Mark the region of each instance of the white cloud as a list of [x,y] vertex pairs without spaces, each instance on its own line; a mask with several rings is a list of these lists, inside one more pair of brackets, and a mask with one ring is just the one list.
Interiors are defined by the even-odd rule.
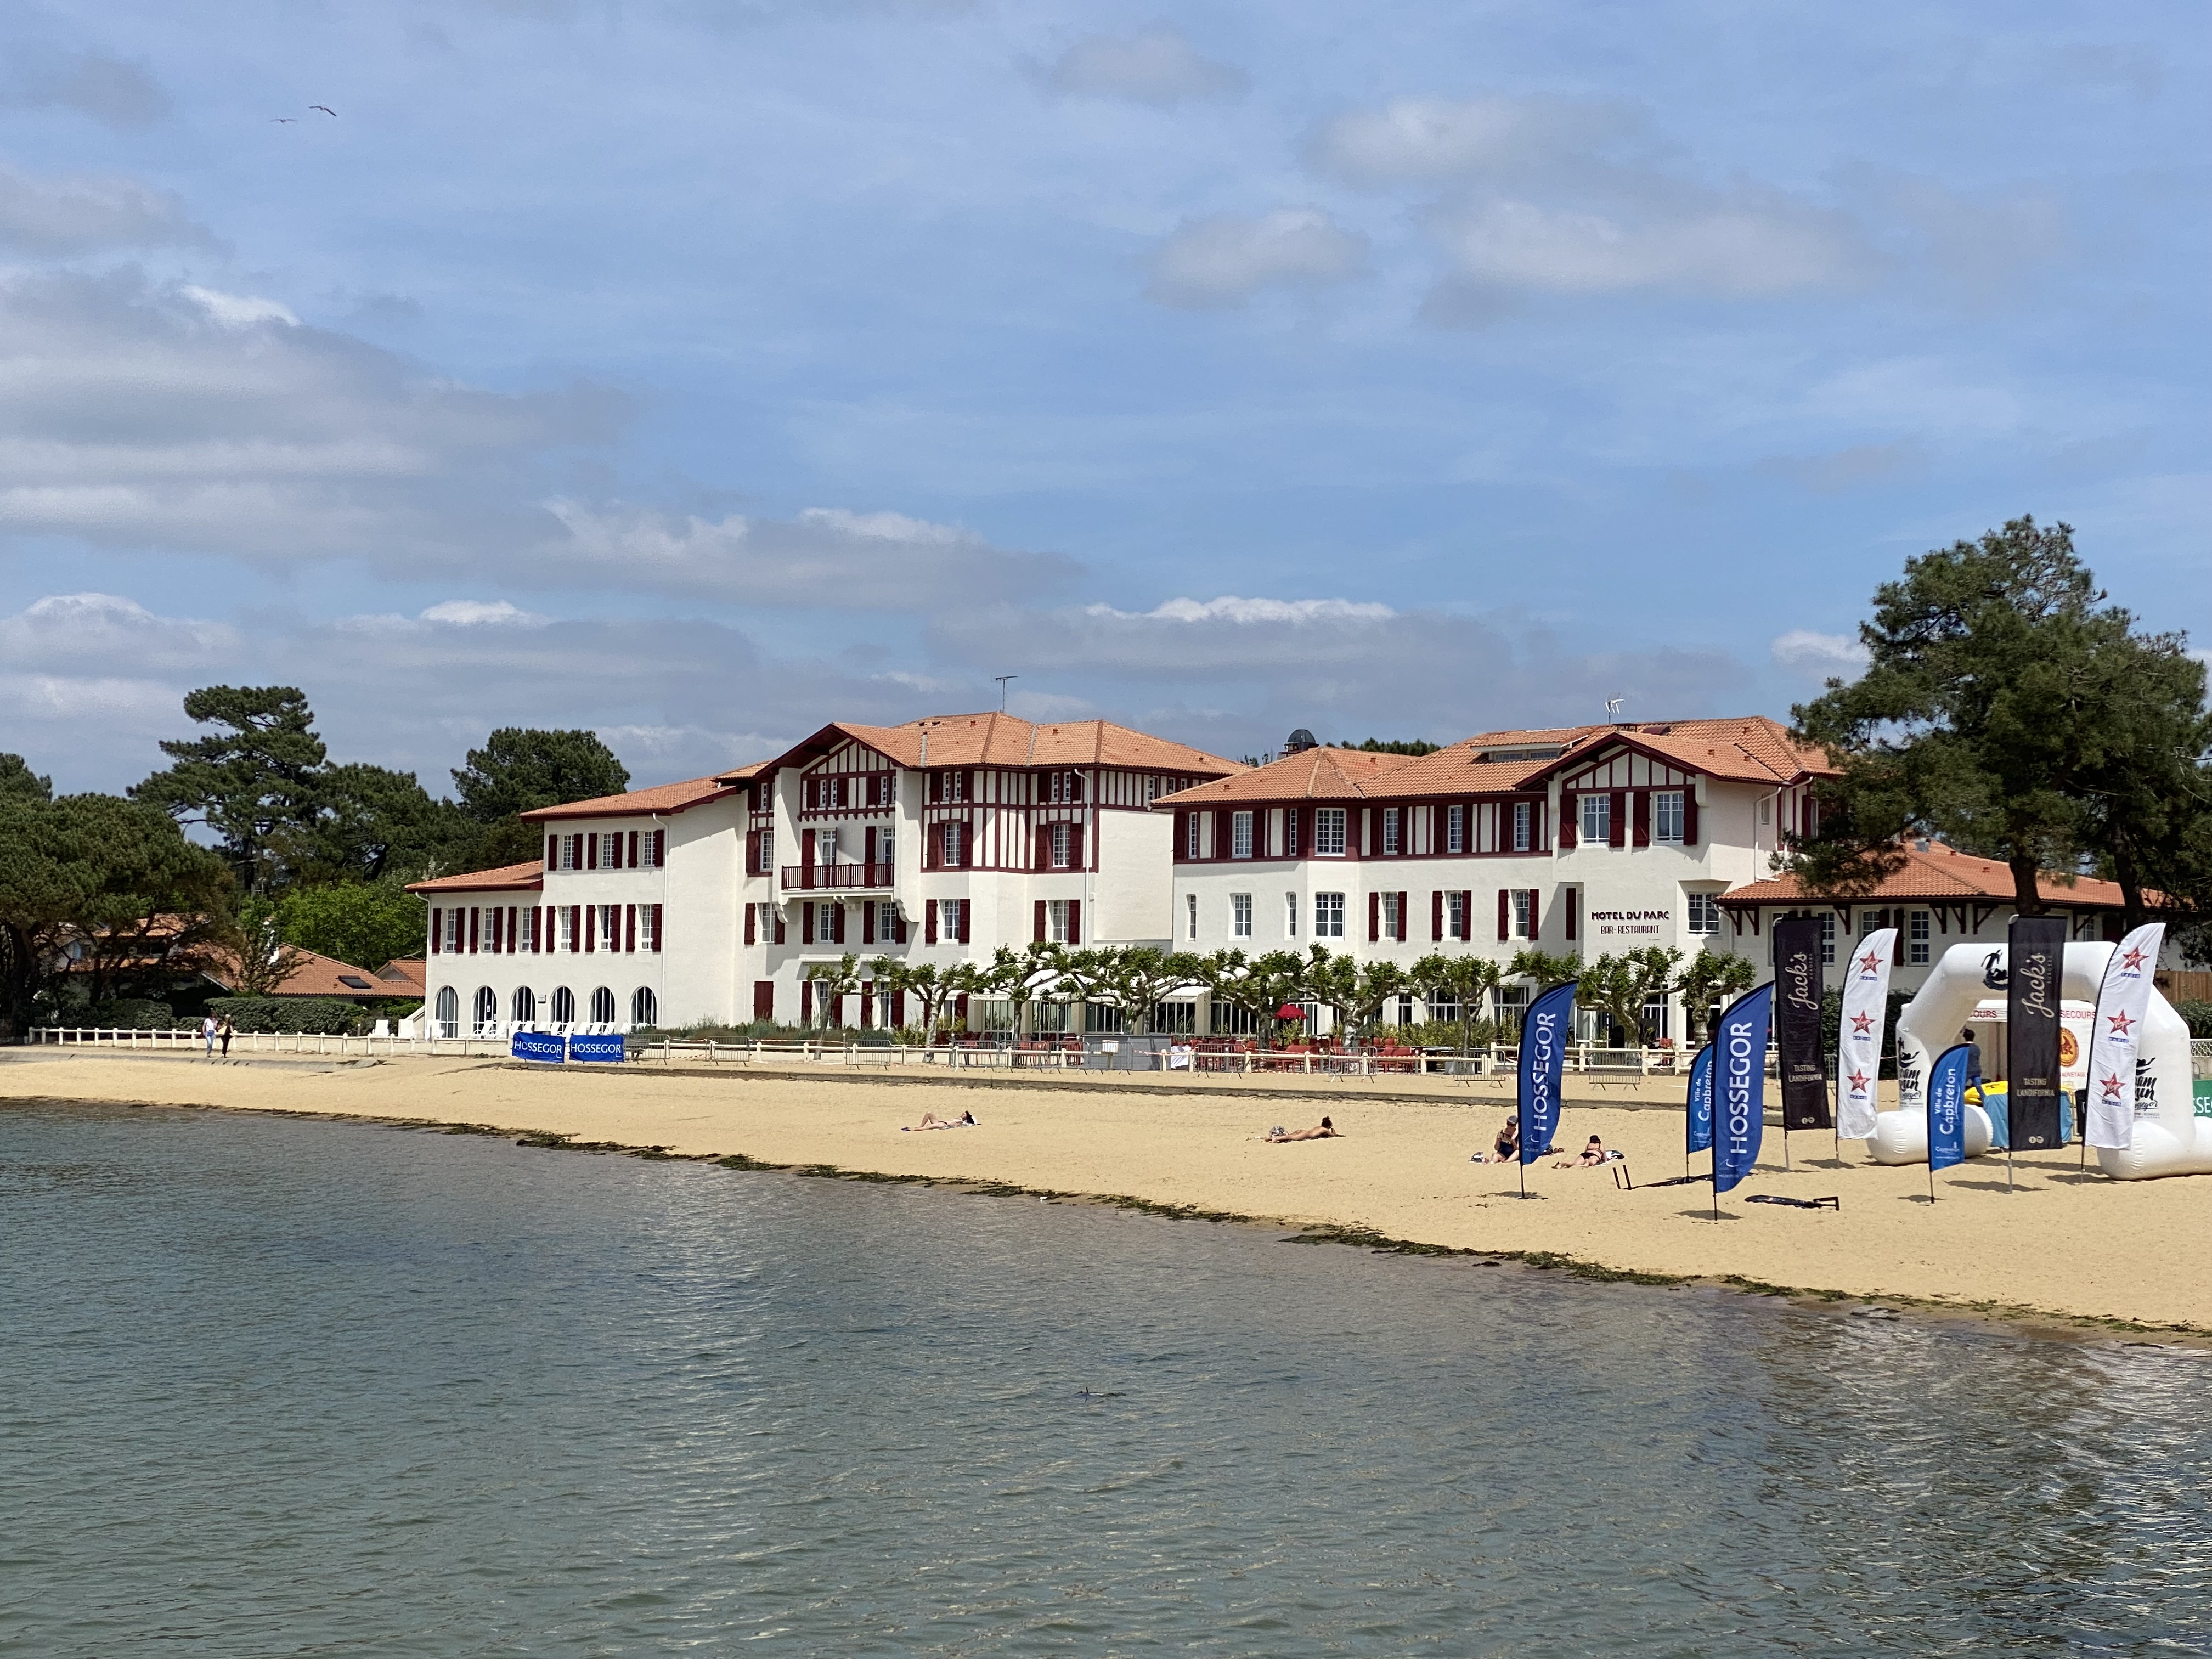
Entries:
[[0,106],[70,108],[119,131],[142,130],[166,118],[171,110],[167,94],[142,68],[95,49],[71,54],[37,49],[11,43],[12,71],[0,85]]
[[1304,625],[1387,619],[1396,614],[1389,606],[1377,603],[1357,602],[1340,599],[1289,600],[1223,596],[1206,602],[1182,597],[1165,601],[1149,613],[1125,612],[1103,604],[1085,607],[1086,616],[1126,623],[1163,621],[1196,624],[1219,622],[1243,624],[1277,623]]
[[1319,209],[1282,209],[1257,217],[1227,213],[1186,222],[1154,252],[1148,296],[1164,306],[1189,308],[1242,305],[1263,289],[1285,285],[1319,286],[1342,282],[1358,275],[1366,265],[1367,242],[1363,235],[1340,228]]
[[1864,276],[1868,264],[1847,219],[1770,196],[1674,205],[1640,218],[1504,200],[1443,211],[1433,221],[1459,279],[1481,287],[1585,295],[1654,289],[1755,299],[1849,283]]
[[1477,175],[1552,170],[1567,155],[1622,135],[1637,125],[1631,115],[1617,106],[1547,98],[1489,97],[1457,100],[1432,96],[1407,96],[1373,109],[1349,112],[1322,125],[1308,147],[1308,161],[1318,171],[1358,187],[1437,185]]
[[198,304],[217,323],[231,328],[248,328],[264,322],[274,321],[297,327],[300,319],[281,302],[260,297],[236,295],[189,284],[179,289],[183,295]]
[[1236,98],[1249,89],[1249,77],[1235,66],[1203,58],[1185,35],[1162,22],[1126,38],[1097,34],[1075,44],[1051,68],[1048,80],[1057,91],[1071,94],[1124,99],[1164,107],[1188,100]]
[[1856,636],[1826,634],[1802,629],[1786,631],[1771,641],[1770,651],[1775,661],[1785,668],[1820,679],[1854,678],[1867,666],[1869,650]]
[[87,175],[40,179],[0,163],[0,250],[40,257],[65,257],[111,249],[169,245],[211,245],[213,238],[189,217],[179,198],[128,179]]
[[42,597],[15,616],[0,618],[0,658],[10,669],[90,670],[110,672],[120,663],[142,672],[191,668],[223,660],[240,643],[236,630],[228,624],[212,621],[161,617],[127,598],[97,592]]
[[507,600],[486,601],[456,599],[434,604],[420,612],[421,621],[464,627],[504,626],[538,628],[550,624],[551,617],[523,610]]

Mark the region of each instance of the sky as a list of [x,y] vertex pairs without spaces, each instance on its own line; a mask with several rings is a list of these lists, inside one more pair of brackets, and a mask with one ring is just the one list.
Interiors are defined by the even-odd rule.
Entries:
[[835,719],[885,723],[998,706],[1036,720],[1105,717],[1233,757],[1273,751],[1289,731],[1446,741],[1483,729],[1604,719],[1776,714],[1854,668],[1857,622],[1906,558],[2024,514],[2068,522],[2106,587],[2150,625],[2210,643],[2212,21],[2199,6],[1491,0],[1076,4],[904,0],[15,2],[0,20],[0,741],[66,789],[120,788],[156,768],[194,685],[296,684],[337,757],[416,769],[431,789],[495,726],[592,727],[645,784],[763,757]]

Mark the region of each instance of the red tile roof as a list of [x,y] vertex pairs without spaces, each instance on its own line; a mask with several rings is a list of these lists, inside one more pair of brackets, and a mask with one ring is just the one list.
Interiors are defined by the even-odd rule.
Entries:
[[701,778],[530,811],[517,815],[526,822],[548,822],[580,818],[675,813],[732,794],[733,783],[761,769],[758,764],[721,777]]
[[[1101,720],[1036,724],[1004,713],[927,717],[892,727],[832,722],[777,760],[775,765],[804,764],[848,739],[860,742],[903,768],[1097,766],[1217,776],[1244,770],[1241,763]],[[721,775],[734,782],[738,773]]]
[[[1938,842],[1924,852],[1911,846],[1903,851],[1903,863],[1871,893],[1850,901],[1857,904],[1902,901],[2012,902],[2016,896],[2015,884],[2008,865],[1959,852]],[[2069,882],[2054,872],[2044,872],[2037,882],[2039,897],[2050,903],[2084,908],[2121,908],[2124,901],[2118,884],[2084,876]],[[1785,875],[1732,889],[1720,896],[1719,903],[1731,907],[1835,902],[1810,894],[1796,875]]]
[[1156,805],[1203,805],[1230,801],[1349,798],[1373,799],[1504,793],[1541,789],[1552,771],[1595,759],[1616,743],[1639,748],[1676,767],[1728,781],[1779,785],[1833,771],[1820,750],[1796,745],[1781,724],[1764,716],[1504,731],[1480,733],[1418,758],[1340,749],[1308,750],[1161,799]]
[[[320,954],[295,948],[301,961],[270,994],[279,997],[318,997],[347,999],[390,998],[422,994],[419,983],[411,988],[391,984],[368,970]],[[208,977],[228,988],[236,984],[236,957],[216,957],[204,970]]]
[[427,895],[489,890],[525,890],[542,889],[544,871],[542,860],[533,860],[477,872],[436,878],[407,884],[407,891]]
[[427,958],[395,959],[387,963],[375,971],[375,978],[392,988],[388,995],[426,995]]

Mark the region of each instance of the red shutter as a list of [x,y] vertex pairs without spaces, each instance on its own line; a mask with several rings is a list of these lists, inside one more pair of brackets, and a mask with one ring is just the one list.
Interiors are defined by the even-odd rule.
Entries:
[[[1559,846],[1562,850],[1571,849],[1577,844],[1578,825],[1578,796],[1563,793],[1561,797],[1562,819],[1559,832]],[[1536,850],[1540,842],[1537,833],[1539,807],[1532,804],[1531,820],[1531,851]]]
[[955,902],[957,907],[958,933],[957,942],[963,945],[970,943],[970,919],[971,900],[963,899]]
[[1473,936],[1473,893],[1472,889],[1462,891],[1462,924],[1459,937],[1463,939],[1471,942]]
[[1370,942],[1378,941],[1380,936],[1380,893],[1370,891],[1369,895],[1368,939]]
[[878,828],[871,824],[864,830],[864,853],[863,862],[865,866],[872,866],[877,863]]
[[1071,868],[1082,869],[1086,867],[1084,849],[1084,830],[1082,825],[1075,824],[1069,827],[1070,861]]
[[626,868],[639,868],[640,841],[640,833],[634,830],[628,832],[624,849],[626,859]]
[[1578,937],[1581,890],[1578,887],[1568,887],[1565,896],[1565,936],[1569,940],[1574,940]]
[[549,836],[546,839],[545,847],[545,867],[549,870],[556,868],[557,864],[557,842],[556,837]]
[[928,945],[939,943],[939,901],[924,901],[924,943]]
[[833,916],[833,935],[830,942],[842,945],[847,942],[847,908],[842,902],[832,906]]
[[595,951],[598,918],[596,906],[577,907],[579,930],[582,933],[584,952],[590,953]]
[[478,953],[482,910],[477,907],[471,907],[468,912],[468,954]]
[[1036,900],[1033,908],[1033,942],[1046,942],[1048,927],[1048,902],[1043,900]]
[[862,931],[860,943],[872,944],[876,941],[876,908],[873,901],[862,903]]
[[902,990],[895,990],[890,993],[889,1021],[892,1030],[903,1029],[906,1024],[905,1016],[905,993]]
[[635,953],[636,947],[636,931],[637,907],[634,904],[626,904],[624,908],[623,923],[624,937],[623,951],[627,953]]
[[815,905],[811,901],[803,902],[800,906],[802,945],[811,945],[815,940]]
[[433,908],[430,914],[431,923],[430,934],[430,954],[440,954],[442,951],[442,920],[444,913],[441,908]]
[[1440,890],[1432,891],[1431,919],[1433,940],[1441,941],[1444,937],[1444,893]]
[[1497,939],[1502,942],[1510,939],[1511,915],[1510,890],[1500,889],[1498,893],[1497,920]]
[[1068,944],[1079,945],[1081,942],[1081,902],[1078,900],[1067,901],[1067,923]]
[[1893,913],[1897,930],[1893,942],[1893,965],[1903,965],[1905,959],[1905,952],[1907,926],[1907,913],[1901,908]]
[[584,836],[584,867],[588,870],[596,870],[598,866],[599,837],[595,832]]
[[906,944],[908,938],[908,927],[907,919],[902,909],[895,909],[892,915],[891,922],[893,937],[891,943]]
[[756,1021],[772,1022],[774,1018],[774,981],[759,981],[754,984],[753,1015]]
[[777,945],[786,944],[787,935],[787,922],[783,913],[779,906],[775,914],[773,936],[773,942]]
[[1409,939],[1409,916],[1407,902],[1409,895],[1403,890],[1397,893],[1398,924],[1396,937],[1401,943]]
[[745,866],[748,871],[758,872],[760,868],[761,836],[759,830],[748,831],[746,844]]
[[811,1024],[812,1016],[813,981],[810,979],[802,978],[799,984],[800,998],[800,1024],[802,1027]]
[[922,827],[921,869],[934,870],[939,867],[939,845],[940,826],[933,823],[925,823]]
[[744,945],[750,946],[756,945],[757,941],[757,909],[754,904],[749,903],[744,908]]
[[1609,830],[1609,846],[1618,848],[1627,845],[1629,830],[1628,818],[1628,791],[1613,791],[1612,794]]
[[965,1030],[969,1016],[969,996],[964,994],[955,998],[953,1012],[956,1024],[960,1029]]
[[1695,846],[1698,841],[1698,801],[1695,783],[1693,780],[1685,784],[1683,808],[1683,842],[1686,846]]
[[1190,814],[1179,811],[1173,816],[1175,841],[1173,850],[1173,861],[1179,862],[1188,861]]
[[1634,791],[1632,808],[1632,846],[1638,848],[1648,847],[1650,843],[1650,793],[1647,790]]

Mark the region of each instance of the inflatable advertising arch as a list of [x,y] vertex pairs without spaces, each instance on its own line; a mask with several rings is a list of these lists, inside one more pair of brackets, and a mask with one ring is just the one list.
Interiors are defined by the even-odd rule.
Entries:
[[[1982,999],[2003,990],[2008,950],[2004,944],[1960,944],[1946,952],[1898,1020],[1897,1042],[1899,1109],[1877,1113],[1869,1150],[1876,1162],[1893,1164],[1925,1162],[1929,1155],[1923,1082],[1932,1059],[1951,1046]],[[2160,994],[2154,989],[2137,1056],[2132,1145],[2124,1149],[2097,1148],[2098,1159],[2106,1174],[2122,1180],[2212,1171],[2212,1119],[2196,1118],[2189,1029]],[[2069,942],[2065,947],[2061,997],[2094,1005],[2115,945],[2107,942]],[[1970,1157],[1988,1152],[1994,1139],[1991,1121],[1979,1107],[1966,1106],[1966,1150]]]

